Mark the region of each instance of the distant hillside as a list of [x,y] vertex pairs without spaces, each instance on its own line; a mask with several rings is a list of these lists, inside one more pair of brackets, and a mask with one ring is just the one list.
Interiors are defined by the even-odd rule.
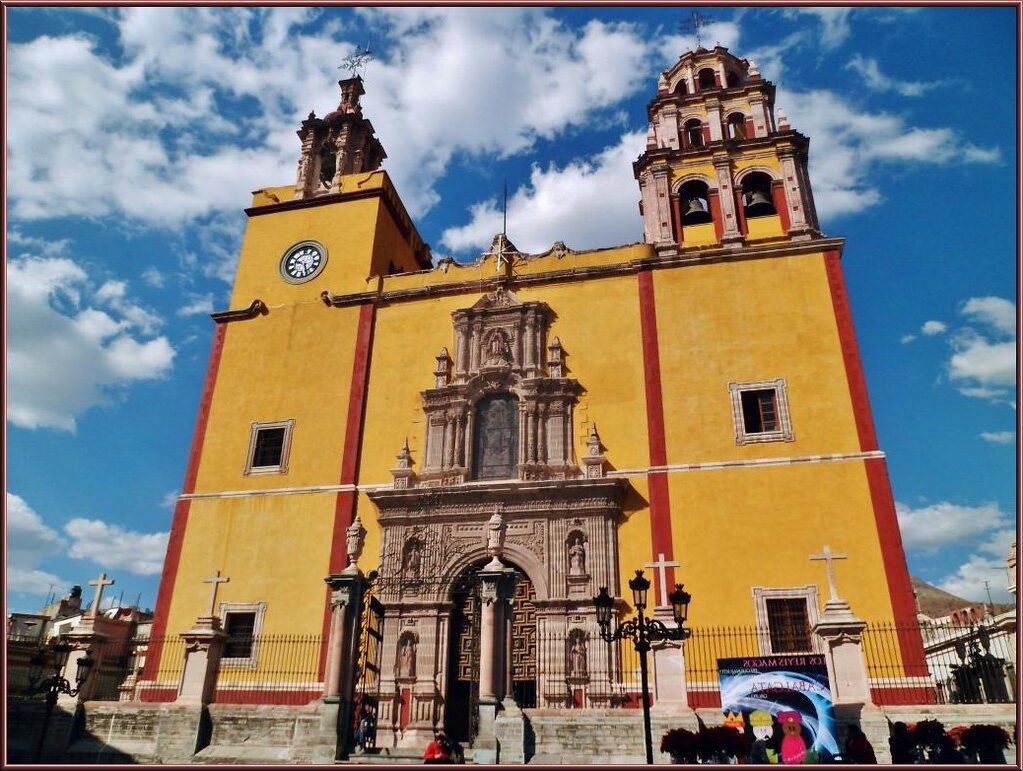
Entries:
[[[982,608],[985,603],[965,599],[952,594],[932,585],[917,577],[911,575],[911,585],[916,594],[917,602],[920,612],[932,618],[939,618],[948,615],[954,611],[969,607],[975,607]],[[1000,603],[994,603],[991,609],[993,614],[997,615],[1014,607],[1012,604]]]

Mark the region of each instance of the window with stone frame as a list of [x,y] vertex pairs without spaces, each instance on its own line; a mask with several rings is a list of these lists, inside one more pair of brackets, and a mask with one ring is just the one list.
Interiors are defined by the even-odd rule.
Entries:
[[223,666],[250,668],[255,667],[257,663],[260,635],[266,606],[265,602],[243,603],[232,603],[220,602],[218,606],[218,615],[226,637],[222,660]]
[[782,587],[752,587],[758,641],[761,655],[816,651],[820,653],[820,639],[811,632],[819,619],[817,586],[812,584],[802,586]]
[[774,441],[793,441],[793,435],[787,400],[785,379],[780,378],[775,380],[740,383],[729,382],[736,444],[741,444]]
[[517,473],[519,449],[518,400],[513,394],[494,394],[480,399],[475,408],[473,451],[473,475],[475,479],[498,479],[515,478]]
[[252,422],[250,429],[250,438],[244,474],[249,475],[277,473],[286,473],[294,420],[272,422]]

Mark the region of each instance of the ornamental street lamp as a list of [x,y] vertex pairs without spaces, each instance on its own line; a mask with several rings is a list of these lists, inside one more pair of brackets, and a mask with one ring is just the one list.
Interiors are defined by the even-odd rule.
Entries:
[[601,638],[608,642],[626,638],[631,640],[640,657],[641,683],[646,759],[646,764],[653,764],[653,750],[651,733],[647,657],[651,643],[664,640],[685,640],[692,632],[684,627],[688,612],[691,595],[683,590],[683,584],[676,584],[674,591],[668,594],[677,628],[670,628],[658,620],[644,617],[650,583],[643,575],[643,570],[636,570],[636,575],[628,584],[633,593],[633,603],[638,616],[621,623],[613,632],[609,630],[614,601],[606,587],[601,587],[598,595],[593,599]]
[[[80,692],[88,678],[94,662],[88,653],[78,660],[75,679],[76,687],[72,688],[70,683],[63,677],[63,671],[72,649],[71,645],[63,640],[45,647],[40,647],[30,660],[29,683],[33,692],[46,692],[46,705],[35,755],[35,762],[41,762],[44,743],[51,715],[61,692],[74,697]],[[40,682],[47,663],[48,658],[52,658],[53,675]]]

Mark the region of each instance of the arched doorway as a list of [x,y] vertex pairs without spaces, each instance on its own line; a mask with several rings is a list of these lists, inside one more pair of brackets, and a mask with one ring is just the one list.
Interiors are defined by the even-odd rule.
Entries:
[[[480,560],[462,572],[453,583],[450,597],[453,603],[448,630],[447,680],[444,707],[444,730],[452,740],[471,745],[478,731],[479,673],[480,665],[480,620],[481,610],[479,573],[486,561]],[[535,589],[528,576],[517,566],[509,565],[515,569],[515,583],[511,610],[506,628],[506,650],[504,679],[507,693],[522,707],[536,706],[537,678]]]

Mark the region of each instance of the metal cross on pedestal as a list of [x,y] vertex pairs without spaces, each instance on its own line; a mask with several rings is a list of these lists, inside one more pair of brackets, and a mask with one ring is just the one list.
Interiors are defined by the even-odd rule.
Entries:
[[212,576],[202,579],[203,583],[211,583],[211,591],[207,616],[212,617],[214,614],[216,595],[219,584],[229,582],[230,578],[222,576],[218,568]]
[[103,591],[106,586],[114,585],[115,581],[108,578],[104,571],[95,579],[88,581],[88,585],[96,587],[93,601],[90,607],[89,616],[95,618],[98,613]]
[[828,545],[824,545],[821,554],[810,554],[809,559],[813,561],[825,560],[825,567],[828,580],[830,597],[829,600],[838,600],[839,596],[837,592],[834,572],[833,561],[839,559],[847,559],[847,554],[833,553]]
[[666,561],[664,553],[658,553],[658,560],[654,562],[644,564],[644,567],[653,568],[657,569],[657,574],[659,589],[659,606],[663,607],[668,605],[668,585],[666,568],[671,567],[680,567],[680,563],[676,561]]
[[712,21],[712,17],[698,12],[694,10],[688,18],[679,24],[679,30],[685,34],[694,34],[696,39],[697,48],[702,47],[701,36],[701,30]]
[[367,63],[374,58],[368,46],[364,48],[357,46],[354,52],[343,59],[341,64],[337,69],[347,69],[353,76],[358,76],[360,69],[365,69]]

